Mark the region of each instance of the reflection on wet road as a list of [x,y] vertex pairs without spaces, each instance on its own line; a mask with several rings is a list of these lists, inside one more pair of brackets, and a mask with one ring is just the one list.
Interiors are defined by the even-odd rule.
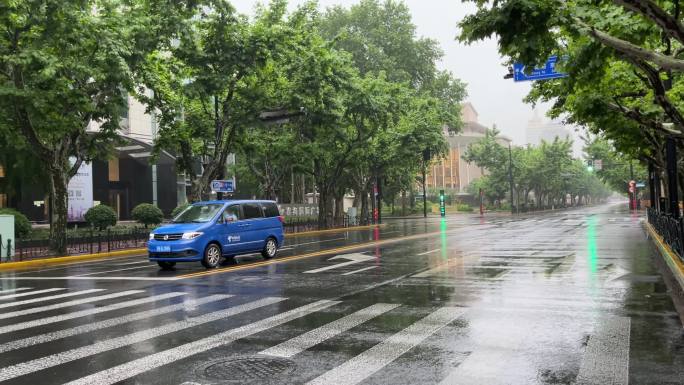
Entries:
[[614,205],[530,216],[491,215],[484,218],[468,214],[446,218],[390,220],[382,228],[291,237],[278,258],[264,262],[258,255],[240,257],[235,265],[208,271],[197,264],[179,264],[175,271],[161,271],[142,255],[0,274],[0,381],[18,384],[316,384],[684,384],[684,332],[657,255],[641,229],[641,219]]

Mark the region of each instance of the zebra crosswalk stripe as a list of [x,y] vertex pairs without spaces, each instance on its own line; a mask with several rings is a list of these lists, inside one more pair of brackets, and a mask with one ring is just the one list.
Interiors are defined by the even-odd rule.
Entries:
[[[233,295],[212,295],[207,297],[145,311],[140,312],[79,326],[33,336],[0,344],[0,353],[6,352],[26,347],[70,337],[135,321],[153,317],[195,307],[205,304],[234,297]],[[186,293],[169,293],[165,295],[151,297],[147,302],[163,299],[158,297],[172,297],[168,294],[182,295]],[[129,301],[132,302],[140,301],[142,300]]]
[[286,298],[276,297],[268,297],[263,299],[180,321],[167,324],[114,338],[99,341],[93,344],[77,348],[2,368],[0,368],[0,382],[76,360],[111,350],[141,342],[149,339],[161,336],[235,315],[261,307],[284,301]]
[[30,290],[34,288],[30,287],[18,287],[20,288],[16,288],[6,289],[0,290],[0,294],[7,293],[12,293],[20,291]]
[[38,302],[42,302],[47,301],[64,298],[93,293],[98,292],[104,291],[106,289],[86,289],[88,290],[83,290],[71,292],[63,294],[56,295],[36,298],[20,301],[0,304],[0,309],[10,307],[29,304]]
[[329,384],[342,385],[353,385],[359,383],[420,343],[443,327],[458,318],[465,312],[465,308],[443,307],[434,312],[362,353],[307,383],[307,385],[325,385]]
[[66,288],[50,288],[48,289],[39,290],[28,292],[18,293],[0,296],[0,300],[5,300],[34,295],[47,293],[51,292],[60,291],[66,290]]
[[264,331],[312,313],[337,304],[341,301],[321,300],[259,321],[192,342],[182,345],[116,366],[73,381],[64,385],[110,385],[133,377],[137,375],[162,366],[215,348],[229,344],[236,340]]
[[49,324],[96,314],[100,313],[134,306],[185,295],[187,293],[181,292],[171,292],[163,294],[127,301],[117,303],[105,306],[78,311],[62,315],[53,316],[19,323],[0,327],[0,334],[4,334],[10,332]]
[[364,323],[399,306],[398,304],[388,304],[380,303],[365,308],[296,337],[271,348],[262,351],[259,354],[288,358],[297,354],[356,326]]
[[88,303],[136,294],[144,292],[143,290],[129,290],[121,292],[86,298],[64,302],[51,305],[47,305],[33,308],[4,313],[0,313],[0,319],[5,319],[53,310]]

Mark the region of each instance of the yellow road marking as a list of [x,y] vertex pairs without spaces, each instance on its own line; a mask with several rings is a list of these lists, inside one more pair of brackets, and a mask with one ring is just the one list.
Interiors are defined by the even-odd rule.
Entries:
[[338,228],[323,230],[318,230],[302,232],[290,233],[286,233],[284,237],[293,237],[313,235],[319,234],[332,233],[337,233],[342,232],[363,230],[370,229],[378,228],[386,226],[385,224],[381,224],[377,225],[370,225],[358,226],[343,228]]
[[684,288],[684,264],[672,249],[663,241],[662,237],[658,234],[650,223],[645,222],[644,224],[647,230],[656,242],[666,262],[676,279],[680,283],[680,287]]
[[242,266],[236,266],[180,275],[175,278],[180,279],[185,279],[232,272],[276,264],[284,263],[297,260],[338,253],[366,248],[374,246],[378,246],[405,241],[415,239],[425,238],[444,233],[440,231],[425,233],[374,241],[324,250],[293,256],[280,258],[247,264]]

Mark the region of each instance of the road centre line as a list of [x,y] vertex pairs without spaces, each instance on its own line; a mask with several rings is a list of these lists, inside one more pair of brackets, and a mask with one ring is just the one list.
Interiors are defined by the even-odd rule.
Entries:
[[127,291],[92,297],[49,305],[27,309],[4,313],[0,312],[0,319],[5,319],[52,310],[88,303],[130,295],[145,292],[142,290],[129,290]]
[[0,300],[4,300],[33,295],[41,294],[58,291],[66,290],[66,288],[51,288],[47,289],[33,291],[15,294],[11,294],[2,296],[0,296]]
[[599,318],[598,322],[599,328],[589,339],[576,381],[576,385],[594,385],[598,384],[627,385],[629,381],[629,362],[631,322],[629,317],[610,316]]
[[102,340],[92,344],[73,349],[9,366],[0,369],[0,381],[4,381],[91,356],[122,347],[145,341],[154,338],[239,314],[262,307],[274,304],[286,300],[281,297],[268,297],[259,300],[175,322],[136,332],[118,337]]
[[293,338],[273,347],[263,350],[259,354],[279,357],[284,358],[289,358],[320,343],[338,335],[350,329],[398,307],[400,304],[391,304],[379,303],[360,310]]
[[227,345],[239,339],[247,337],[332,306],[338,304],[339,301],[322,300],[236,328],[208,337],[182,345],[116,366],[70,382],[64,385],[109,385],[117,383],[148,371],[215,348]]
[[[270,260],[224,268],[216,269],[181,275],[174,278],[179,280],[182,279],[195,278],[210,275],[219,274],[276,264],[284,263],[297,260],[332,254],[342,253],[348,251],[357,250],[384,245],[406,241],[431,237],[437,235],[446,234],[440,230],[435,232],[425,233],[374,241],[366,242],[352,245],[329,249],[287,257],[277,258]],[[445,232],[448,233],[454,233],[459,231],[459,228]]]
[[344,385],[355,385],[363,381],[370,376],[413,348],[438,331],[464,314],[466,308],[443,307],[372,347],[333,369],[308,382],[307,385],[325,385],[329,384]]
[[144,298],[126,301],[104,306],[87,309],[61,315],[52,316],[0,327],[0,334],[2,334],[25,329],[64,321],[115,310],[121,309],[157,301],[186,295],[186,292],[172,292],[164,294],[146,297]]
[[347,275],[355,274],[361,272],[377,268],[380,266],[375,265],[367,267],[366,267],[356,270],[340,274],[344,276]]
[[[234,297],[234,295],[212,295],[207,297],[152,309],[150,310],[125,315],[96,322],[65,329],[33,336],[0,344],[0,353],[6,352],[26,347],[70,337],[135,321],[141,320],[166,314],[181,310],[192,308],[205,304]],[[184,293],[173,293],[176,294],[186,294]]]
[[103,291],[106,289],[86,289],[88,290],[83,290],[56,295],[44,297],[35,298],[21,301],[0,304],[0,309],[39,302],[47,301],[69,297],[87,294]]

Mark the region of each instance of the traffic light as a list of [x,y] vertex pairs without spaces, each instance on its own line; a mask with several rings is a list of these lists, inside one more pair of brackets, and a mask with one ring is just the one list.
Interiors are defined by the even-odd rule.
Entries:
[[594,161],[592,159],[588,159],[587,162],[587,171],[592,172],[594,171]]
[[440,190],[439,200],[440,204],[440,213],[441,217],[445,217],[446,216],[445,199],[445,194],[444,190]]

